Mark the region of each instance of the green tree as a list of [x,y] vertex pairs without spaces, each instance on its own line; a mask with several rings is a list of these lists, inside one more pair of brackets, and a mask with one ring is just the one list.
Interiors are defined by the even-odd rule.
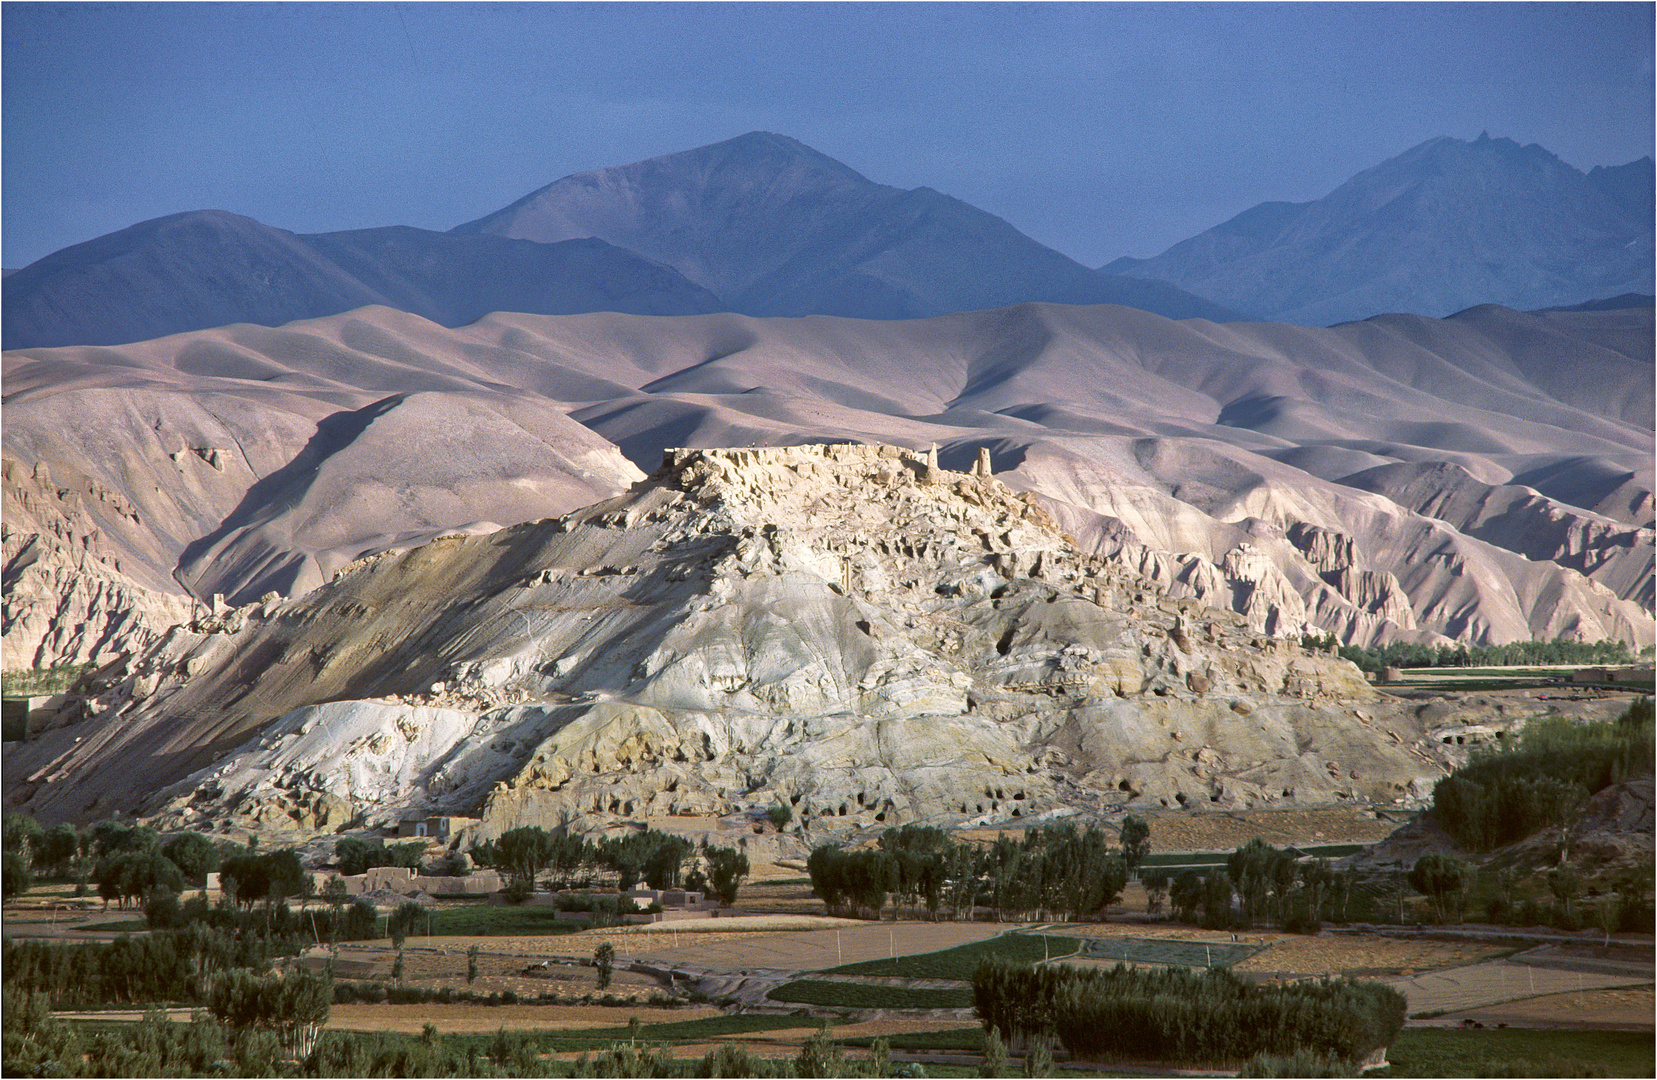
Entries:
[[991,1078],[1011,1076],[1009,1053],[1001,1036],[1000,1029],[992,1026],[984,1038],[984,1060],[980,1067],[978,1076]]
[[597,988],[602,991],[608,988],[611,982],[615,952],[613,944],[605,942],[599,945],[595,951],[594,958]]
[[553,838],[542,828],[535,826],[525,826],[506,831],[497,841],[475,846],[470,853],[475,863],[491,866],[508,875],[514,885],[521,882],[533,885],[534,877],[549,864],[557,847]]
[[1138,816],[1129,815],[1123,819],[1120,829],[1120,840],[1122,848],[1122,856],[1130,872],[1136,870],[1150,852],[1150,826]]
[[388,931],[394,946],[400,950],[406,937],[413,931],[426,916],[426,910],[420,903],[410,900],[399,904],[388,917]]
[[343,837],[335,843],[335,857],[341,875],[353,876],[365,873],[368,869],[379,866],[417,868],[421,865],[427,846],[425,842],[417,840],[389,846],[378,840],[370,841],[354,837]]
[[46,829],[33,856],[34,867],[47,874],[62,875],[69,871],[78,851],[79,838],[74,825],[61,823]]
[[783,831],[792,820],[794,815],[792,807],[786,803],[779,803],[770,807],[766,812],[765,816],[779,833]]
[[176,866],[163,856],[148,850],[126,850],[107,855],[100,859],[94,871],[99,894],[105,901],[118,900],[122,908],[141,898],[153,888],[162,887],[176,894],[183,889],[183,878]]
[[209,838],[194,832],[186,832],[169,839],[161,848],[161,853],[177,866],[187,881],[195,885],[203,885],[207,875],[219,869],[221,858],[217,847]]
[[1440,922],[1459,921],[1464,900],[1474,881],[1474,873],[1466,863],[1444,853],[1432,852],[1420,858],[1410,872],[1408,881],[1413,888],[1430,898]]
[[16,852],[31,860],[43,835],[43,828],[31,817],[22,813],[12,812],[0,816],[0,848],[7,852]]
[[1193,870],[1184,870],[1170,883],[1169,898],[1175,918],[1180,922],[1193,923],[1197,922],[1204,895],[1204,879]]
[[103,856],[120,852],[144,852],[156,850],[159,843],[159,836],[156,831],[146,826],[125,824],[112,820],[104,820],[93,825],[91,831],[92,846],[96,854]]
[[819,1030],[806,1039],[794,1063],[796,1076],[804,1078],[835,1077],[843,1075],[845,1065],[843,1051],[831,1040],[829,1024],[825,1021]]
[[748,874],[750,869],[748,857],[734,848],[711,846],[706,849],[710,887],[723,906],[728,907],[735,901],[741,884]]
[[182,927],[186,919],[177,894],[164,887],[153,887],[144,896],[144,912],[147,925],[153,930],[168,930]]
[[242,1032],[267,1031],[275,1034],[284,1048],[295,1057],[305,1059],[314,1050],[321,1027],[326,1023],[333,994],[330,982],[303,969],[293,969],[280,976],[263,977],[245,969],[231,969],[214,981],[208,996],[208,1008],[222,1022]]
[[6,851],[0,858],[0,893],[7,899],[24,894],[33,882],[28,861],[20,851]]
[[474,943],[467,948],[467,969],[466,978],[468,986],[474,984],[479,974],[479,962],[480,950],[478,945]]
[[1051,1034],[1036,1034],[1031,1040],[1031,1044],[1024,1060],[1023,1076],[1031,1078],[1051,1077],[1053,1069],[1053,1051],[1057,1041]]
[[1582,893],[1582,875],[1567,862],[1549,871],[1547,875],[1548,888],[1555,898],[1567,920],[1574,919],[1574,902]]
[[1165,870],[1151,870],[1142,876],[1142,881],[1146,894],[1146,913],[1152,915],[1160,914],[1171,883],[1171,874]]

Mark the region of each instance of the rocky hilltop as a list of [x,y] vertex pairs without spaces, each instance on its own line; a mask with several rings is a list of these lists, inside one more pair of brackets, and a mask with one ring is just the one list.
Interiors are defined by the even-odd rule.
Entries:
[[1079,548],[1038,501],[990,476],[987,451],[964,473],[939,467],[935,454],[886,445],[667,451],[661,470],[626,493],[568,515],[359,559],[309,594],[201,616],[147,650],[97,673],[89,706],[5,757],[7,803],[51,821],[133,810],[168,825],[324,829],[385,823],[409,812],[477,815],[479,836],[524,823],[721,820],[740,824],[782,800],[813,834],[921,820],[950,824],[1033,821],[1118,807],[1221,807],[1416,799],[1460,752],[1439,730],[1474,718],[1482,707],[1420,709],[1374,692],[1350,663],[1252,630],[1243,616],[1171,596],[1164,585]]

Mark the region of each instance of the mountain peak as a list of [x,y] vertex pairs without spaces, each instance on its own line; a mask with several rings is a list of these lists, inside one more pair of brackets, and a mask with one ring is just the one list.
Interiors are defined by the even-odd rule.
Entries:
[[1585,174],[1545,148],[1482,132],[1476,139],[1436,136],[1355,175],[1321,199],[1302,204],[1261,204],[1153,258],[1131,264],[1133,274],[1163,281],[1264,318],[1321,326],[1395,311],[1440,316],[1490,302],[1521,310],[1572,304],[1596,297],[1651,290],[1651,170],[1636,163]]
[[757,316],[837,315],[881,320],[922,317],[1036,301],[1072,304],[1120,303],[1176,318],[1233,319],[1239,313],[1163,285],[1099,274],[1024,235],[1000,218],[924,186],[905,190],[871,181],[848,166],[788,136],[758,130],[710,145],[561,179],[482,219],[460,226],[456,232],[479,232],[544,243],[593,236],[676,270],[718,296],[734,311]]

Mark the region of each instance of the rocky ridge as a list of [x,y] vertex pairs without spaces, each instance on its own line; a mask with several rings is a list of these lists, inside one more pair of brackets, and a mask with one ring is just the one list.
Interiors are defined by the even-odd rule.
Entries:
[[[986,452],[966,474],[939,467],[934,452],[852,444],[667,452],[662,469],[626,494],[567,515],[362,558],[307,595],[203,615],[144,653],[99,672],[87,713],[6,755],[7,801],[51,821],[133,808],[167,825],[326,828],[387,823],[408,812],[477,815],[480,837],[524,823],[745,822],[785,800],[811,836],[920,820],[952,825],[1049,819],[1113,808],[1413,801],[1465,750],[1434,737],[1446,722],[1471,722],[1478,708],[1421,710],[1375,692],[1350,663],[1253,630],[1244,616],[1170,595],[1164,583],[1080,549],[1038,502],[991,477]],[[1338,563],[1338,540],[1306,540]]]
[[29,469],[7,456],[0,463],[4,478],[4,511],[0,518],[0,550],[4,569],[2,658],[7,671],[108,660],[112,651],[144,649],[191,614],[190,599],[155,587],[130,573],[103,542],[103,531],[89,507],[137,522],[139,511],[117,492],[83,476],[60,485],[43,462]]
[[[1001,481],[1034,494],[1081,545],[1203,603],[1238,610],[1255,630],[1293,638],[1308,629],[1353,644],[1611,637],[1639,646],[1652,641],[1651,310],[1522,313],[1481,308],[1441,321],[1390,316],[1331,330],[1171,322],[1128,309],[1031,306],[893,324],[834,319],[493,315],[456,331],[383,307],[271,329],[243,325],[118,347],[7,352],[4,449],[23,477],[43,465],[60,487],[104,492],[81,503],[97,529],[91,555],[179,605],[302,595],[359,556],[564,513],[623,491],[675,445],[742,446],[821,441],[937,445],[944,464],[963,469],[985,448]],[[82,607],[69,576],[58,590],[7,594],[7,668],[77,659]],[[36,529],[7,506],[13,556]],[[129,648],[100,632],[99,662]]]

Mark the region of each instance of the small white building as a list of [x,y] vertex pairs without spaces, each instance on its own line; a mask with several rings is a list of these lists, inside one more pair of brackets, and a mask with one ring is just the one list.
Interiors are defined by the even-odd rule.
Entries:
[[456,832],[477,820],[473,818],[450,816],[407,817],[399,821],[397,832],[398,837],[415,838],[429,838],[446,842]]

